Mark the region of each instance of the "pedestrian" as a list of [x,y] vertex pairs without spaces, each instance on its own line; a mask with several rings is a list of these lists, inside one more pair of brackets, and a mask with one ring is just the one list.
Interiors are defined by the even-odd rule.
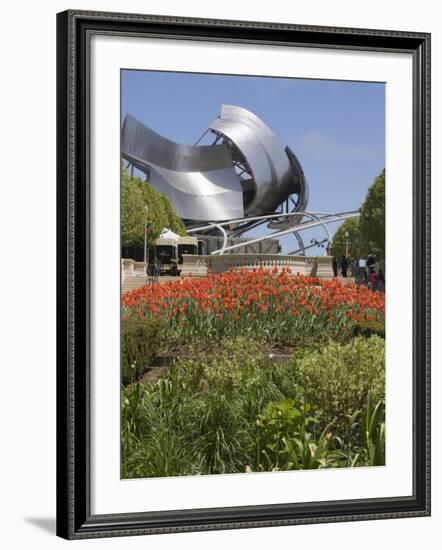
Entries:
[[378,288],[378,277],[375,270],[372,268],[371,267],[368,283],[368,288],[373,291],[376,291]]
[[334,256],[333,255],[332,262],[332,266],[334,277],[337,277],[338,275],[338,262],[336,257]]
[[376,261],[375,256],[371,253],[370,253],[367,258],[366,265],[367,276],[369,277],[370,274],[372,269],[374,268],[374,265]]
[[360,258],[358,264],[359,280],[361,284],[365,284],[367,280],[366,263],[366,259],[362,258]]
[[347,277],[348,261],[346,256],[344,254],[342,257],[341,263],[341,267],[342,277]]
[[378,289],[381,291],[385,291],[385,277],[381,268],[380,270],[379,268],[377,276],[378,280]]

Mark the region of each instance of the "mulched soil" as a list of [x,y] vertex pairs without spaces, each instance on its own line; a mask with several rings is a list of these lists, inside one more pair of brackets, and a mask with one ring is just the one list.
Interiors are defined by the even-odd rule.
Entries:
[[[183,345],[160,353],[153,359],[152,363],[137,381],[142,384],[152,383],[166,375],[169,368],[173,368],[174,363],[178,360],[183,359],[188,359],[197,354],[205,352],[210,352],[213,348],[213,343],[201,342],[197,348]],[[275,343],[263,343],[260,350],[263,353],[269,356],[270,364],[277,364],[289,360],[293,353],[296,351],[297,347],[284,345]]]

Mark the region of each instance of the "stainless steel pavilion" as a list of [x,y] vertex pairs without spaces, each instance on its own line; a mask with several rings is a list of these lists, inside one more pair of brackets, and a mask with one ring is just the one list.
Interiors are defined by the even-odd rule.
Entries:
[[272,213],[287,201],[291,201],[295,210],[305,210],[308,199],[308,187],[300,164],[291,150],[281,146],[273,132],[256,115],[242,107],[223,105],[220,116],[214,120],[205,133],[210,132],[214,135],[214,144],[206,146],[178,144],[156,133],[130,115],[126,116],[122,131],[122,155],[131,164],[146,174],[151,184],[160,191],[166,193],[178,215],[187,221],[225,221],[242,217]]
[[[300,163],[295,154],[288,146],[282,146],[273,132],[258,116],[244,108],[232,105],[222,105],[220,114],[208,127],[195,145],[178,144],[158,134],[129,114],[125,118],[122,130],[121,149],[123,158],[132,166],[143,172],[151,185],[168,196],[175,211],[185,222],[189,232],[217,230],[222,233],[225,239],[224,246],[217,253],[235,249],[235,245],[228,247],[228,240],[232,237],[237,237],[257,226],[266,223],[269,230],[276,230],[270,237],[293,233],[298,242],[298,251],[305,248],[299,231],[320,225],[324,227],[330,241],[331,236],[325,224],[349,217],[357,216],[357,212],[346,212],[344,217],[339,214],[306,212],[309,195],[309,188]],[[211,145],[197,145],[206,134],[212,137]]]

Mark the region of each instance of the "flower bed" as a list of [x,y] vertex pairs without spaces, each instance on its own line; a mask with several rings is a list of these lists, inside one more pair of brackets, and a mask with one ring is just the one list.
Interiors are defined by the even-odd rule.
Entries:
[[178,360],[176,365],[156,381],[144,384],[134,383],[122,389],[122,478],[128,478],[266,471],[385,465],[384,364],[385,341],[376,335],[370,338],[359,337],[346,344],[329,343],[318,349],[306,348],[282,365],[270,367],[265,354],[261,353],[257,344],[247,338],[225,339],[215,353],[209,351],[196,354],[191,358]]
[[145,286],[123,295],[122,304],[123,319],[156,319],[160,322],[162,334],[167,336],[168,343],[179,343],[198,338],[218,338],[243,336],[275,342],[304,344],[312,340],[319,341],[330,338],[343,339],[350,335],[355,323],[376,321],[384,322],[385,294],[370,291],[366,287],[350,284],[344,285],[335,279],[330,281],[294,275],[289,268],[267,270],[261,269],[252,270],[232,270],[221,274],[211,275],[204,279],[194,279],[190,278],[158,285]]

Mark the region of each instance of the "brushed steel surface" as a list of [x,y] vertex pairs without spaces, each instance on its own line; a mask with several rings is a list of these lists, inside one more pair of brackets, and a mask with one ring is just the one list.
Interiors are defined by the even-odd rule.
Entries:
[[290,161],[289,156],[273,132],[263,121],[250,111],[242,107],[231,105],[222,105],[221,114],[208,128],[224,136],[238,148],[247,161],[248,166],[253,176],[254,196],[246,210],[246,214],[257,215],[271,213],[292,194],[300,192],[304,179],[301,167]]
[[[308,202],[308,186],[298,159],[290,148],[281,146],[271,129],[251,111],[234,105],[222,105],[220,116],[207,129],[223,139],[223,143],[200,146],[179,144],[158,134],[129,114],[124,119],[121,144],[122,156],[131,164],[148,175],[149,181],[156,189],[169,197],[176,212],[183,220],[196,221],[222,221],[251,216],[270,214],[292,195],[297,195],[298,199],[293,211],[304,211]],[[249,175],[247,181],[240,177],[233,164],[239,159],[245,164]],[[282,229],[288,220],[272,220],[272,226]]]
[[177,215],[186,220],[208,221],[213,220],[226,220],[243,216],[243,197],[241,185],[232,164],[231,157],[226,145],[202,146],[195,146],[179,144],[161,136],[128,114],[123,124],[121,145],[123,158],[148,175],[149,181],[157,190],[166,194],[170,200]]

